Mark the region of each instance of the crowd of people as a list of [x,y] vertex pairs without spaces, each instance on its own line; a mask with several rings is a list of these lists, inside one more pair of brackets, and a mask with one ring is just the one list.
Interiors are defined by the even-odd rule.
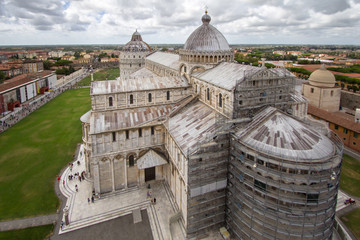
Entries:
[[55,88],[51,91],[44,94],[27,103],[23,104],[22,105],[21,107],[17,108],[12,112],[9,114],[5,115],[0,118],[0,133],[7,130],[9,128],[25,117],[56,97],[60,94],[69,89],[75,88],[73,86],[76,82],[80,80],[86,75],[87,75],[87,71],[82,77],[77,77],[65,84],[59,86]]

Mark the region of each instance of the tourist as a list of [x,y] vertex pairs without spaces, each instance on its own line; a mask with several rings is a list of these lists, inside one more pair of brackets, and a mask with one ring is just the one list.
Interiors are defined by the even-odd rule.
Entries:
[[94,196],[92,196],[91,199],[92,203],[94,203]]
[[78,191],[78,185],[75,185],[75,189],[77,193]]
[[88,198],[88,204],[90,204],[90,198]]

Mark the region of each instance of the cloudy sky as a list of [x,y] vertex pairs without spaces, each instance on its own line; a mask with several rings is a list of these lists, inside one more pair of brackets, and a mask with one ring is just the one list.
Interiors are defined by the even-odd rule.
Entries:
[[132,34],[136,28],[142,35],[144,40],[150,44],[163,43],[184,43],[191,32],[201,24],[201,19],[206,5],[212,19],[211,23],[223,33],[230,44],[353,44],[360,45],[360,0],[214,0],[62,0],[0,0],[0,45],[49,44],[123,44],[129,41]]

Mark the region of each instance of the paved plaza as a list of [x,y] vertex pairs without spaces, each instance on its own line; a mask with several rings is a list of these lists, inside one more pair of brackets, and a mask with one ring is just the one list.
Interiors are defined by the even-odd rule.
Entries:
[[61,234],[53,238],[53,240],[66,240],[70,239],[83,240],[102,239],[111,240],[125,239],[138,240],[153,240],[152,234],[149,221],[146,210],[142,210],[141,213],[142,221],[138,223],[133,224],[133,218],[132,214],[127,215],[94,225],[88,227],[73,231]]

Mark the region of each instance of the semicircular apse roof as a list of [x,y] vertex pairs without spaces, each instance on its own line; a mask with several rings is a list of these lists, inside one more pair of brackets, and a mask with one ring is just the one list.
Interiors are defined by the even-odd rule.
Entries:
[[274,109],[271,113],[264,116],[263,122],[259,123],[261,119],[255,119],[252,121],[258,123],[258,124],[252,126],[246,134],[244,134],[241,140],[244,144],[260,152],[288,160],[302,161],[304,162],[324,159],[330,157],[334,154],[335,147],[329,138],[317,132],[308,126],[301,122]]

